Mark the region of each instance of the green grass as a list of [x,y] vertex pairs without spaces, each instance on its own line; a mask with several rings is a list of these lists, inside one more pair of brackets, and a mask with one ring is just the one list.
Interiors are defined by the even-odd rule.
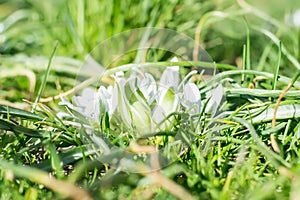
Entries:
[[[0,199],[90,199],[186,199],[190,198],[199,199],[297,199],[299,195],[300,175],[300,153],[299,149],[300,125],[299,77],[300,63],[299,28],[289,26],[284,19],[300,5],[297,0],[286,3],[274,1],[272,6],[266,6],[255,0],[249,2],[228,0],[218,1],[171,0],[167,1],[111,1],[85,0],[73,1],[2,0],[0,4]],[[141,165],[129,159],[122,163],[108,164],[114,162],[113,158],[122,158],[122,152],[114,151],[100,158],[106,162],[98,162],[99,149],[86,141],[84,129],[78,129],[59,119],[55,114],[66,109],[58,105],[59,99],[52,98],[81,84],[81,79],[88,79],[88,75],[76,76],[87,54],[101,42],[120,32],[147,26],[168,28],[185,34],[199,42],[211,56],[220,72],[206,81],[197,81],[203,99],[217,81],[224,85],[224,100],[220,119],[211,118],[205,113],[201,113],[199,120],[202,125],[200,131],[194,134],[192,126],[180,130],[186,134],[193,134],[193,142],[183,151],[175,157],[174,161],[160,170],[150,173],[144,173],[149,166]],[[106,127],[106,139],[113,139],[116,145],[138,153],[143,150],[141,146],[128,145],[129,137],[121,132],[118,138]],[[147,59],[157,61],[143,64],[145,66],[168,66],[171,55],[161,51],[147,53]],[[138,52],[133,53],[114,65],[127,69],[142,66],[134,63],[135,56]],[[289,84],[293,85],[280,101],[276,116],[276,124],[272,127],[272,121],[277,100]],[[168,147],[172,140],[166,135],[171,133],[160,132],[158,137],[162,138],[160,145]],[[178,127],[187,122],[182,114],[175,115]],[[279,148],[279,153],[273,152],[271,138],[273,133]],[[182,72],[186,73],[190,70],[185,62],[179,62]],[[76,91],[64,97],[70,100]],[[147,142],[156,144],[157,140],[150,139]],[[111,63],[109,54],[104,62]],[[119,50],[118,44],[111,52]]]

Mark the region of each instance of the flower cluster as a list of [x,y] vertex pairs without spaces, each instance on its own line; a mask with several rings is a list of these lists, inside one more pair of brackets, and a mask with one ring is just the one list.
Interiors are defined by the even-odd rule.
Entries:
[[[201,105],[201,98],[199,90],[195,83],[189,81],[190,77],[197,72],[191,71],[181,82],[180,79],[179,66],[166,67],[163,72],[159,81],[156,81],[154,77],[148,73],[144,73],[137,69],[133,69],[132,73],[127,79],[122,71],[112,76],[114,79],[114,84],[107,87],[101,86],[97,91],[91,88],[84,89],[81,96],[76,96],[73,98],[76,106],[64,100],[61,103],[81,116],[93,124],[101,124],[103,117],[108,116],[109,122],[111,126],[120,127],[130,130],[135,130],[138,135],[160,131],[170,130],[174,125],[175,120],[171,113],[180,112],[185,112],[191,115],[200,113]],[[176,58],[171,61],[177,61]]]

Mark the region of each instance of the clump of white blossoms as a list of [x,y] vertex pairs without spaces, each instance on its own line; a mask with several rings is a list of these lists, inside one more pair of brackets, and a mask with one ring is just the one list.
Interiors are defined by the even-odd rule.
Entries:
[[[114,84],[107,87],[102,86],[97,90],[90,88],[84,89],[81,96],[73,96],[74,105],[64,100],[59,104],[67,106],[72,111],[73,117],[79,120],[87,122],[91,125],[100,125],[100,128],[105,123],[109,123],[110,128],[122,128],[122,130],[133,130],[139,136],[150,133],[161,131],[171,130],[174,126],[175,118],[172,114],[177,113],[185,113],[191,115],[199,114],[201,110],[201,96],[198,88],[196,84],[190,81],[193,74],[198,72],[192,71],[181,80],[180,77],[179,66],[166,67],[158,81],[149,73],[145,73],[137,69],[133,69],[130,76],[126,78],[123,72],[119,72],[113,75]],[[178,61],[176,58],[171,61]]]

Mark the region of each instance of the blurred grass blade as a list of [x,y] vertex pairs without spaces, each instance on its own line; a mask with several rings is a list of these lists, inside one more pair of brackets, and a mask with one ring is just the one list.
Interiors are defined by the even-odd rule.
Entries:
[[251,46],[250,39],[250,34],[249,25],[247,21],[248,20],[245,20],[247,35],[246,51],[246,68],[247,70],[251,70],[251,59],[250,44]]
[[35,111],[37,104],[39,101],[44,91],[46,85],[47,79],[49,75],[51,64],[55,53],[58,46],[58,42],[57,41],[54,47],[53,51],[50,57],[46,71],[40,87],[37,95],[33,109],[33,111]]
[[20,134],[24,134],[31,137],[40,138],[44,136],[39,132],[39,131],[23,127],[23,126],[13,124],[4,120],[0,119],[0,129],[8,131],[12,131],[12,132]]
[[138,49],[138,51],[135,58],[135,63],[141,63],[145,53],[146,53],[148,49],[146,48],[149,41],[148,42],[151,32],[151,28],[152,28],[154,23],[156,19],[158,7],[157,5],[153,11],[155,16],[155,18],[154,16],[148,24],[145,32],[143,36],[141,41],[140,42]]
[[280,40],[278,50],[279,51],[278,54],[278,60],[277,65],[274,71],[274,75],[273,80],[272,90],[275,90],[276,88],[277,83],[277,79],[279,75],[279,71],[281,60],[282,44]]
[[[282,92],[284,90],[273,90],[257,89],[239,88],[226,88],[225,92],[227,96],[234,97],[238,97],[241,95],[249,96],[262,97],[267,97],[278,98]],[[286,93],[285,97],[298,98],[300,94],[300,91],[298,90],[291,90]]]
[[1,105],[0,106],[0,114],[8,114],[12,116],[23,117],[21,118],[29,119],[42,120],[44,119],[40,116],[36,114],[23,110],[7,106]]
[[[295,104],[291,103],[293,104],[281,105],[279,106],[277,111],[276,118],[276,119],[280,120],[285,119],[300,118],[300,104]],[[272,107],[270,107],[268,108],[260,114],[259,115],[252,118],[252,122],[255,123],[267,122],[272,120],[274,116],[274,108]]]
[[36,183],[41,184],[52,190],[61,194],[66,197],[76,200],[90,200],[92,199],[88,193],[84,190],[74,185],[69,182],[64,181],[60,181],[56,179],[53,177],[49,176],[49,174],[45,172],[31,167],[15,165],[5,160],[1,159],[0,162],[0,168],[6,171],[12,171],[14,175],[31,180],[31,181]]
[[[226,79],[227,77],[231,77],[237,75],[244,74],[242,73],[258,76],[264,76],[264,77],[272,79],[274,76],[274,74],[266,72],[264,72],[253,70],[232,70],[228,71],[225,71],[221,73],[217,74],[213,77],[212,78],[202,82],[199,84],[199,88],[201,93],[206,93],[206,92],[211,90],[212,86],[216,85],[214,84],[221,81],[223,80],[221,79]],[[284,76],[280,76],[278,79],[278,81],[282,83],[289,84],[292,80],[293,79]],[[300,83],[299,81],[295,81],[293,84],[294,87],[299,88],[300,88]]]
[[60,158],[58,154],[57,153],[55,146],[50,142],[48,145],[48,150],[50,151],[51,161],[51,166],[55,173],[59,179],[62,179],[64,176],[62,165],[61,159]]
[[[286,49],[284,45],[281,45],[281,51],[284,56],[298,69],[296,70],[300,70],[300,64],[294,56]],[[269,38],[279,47],[281,42],[280,42],[279,38],[274,35],[274,34],[267,30],[260,27],[255,26],[251,28],[253,28],[258,31],[262,33]]]
[[[246,59],[247,61],[246,54],[246,46],[244,43],[243,48],[243,54],[241,55],[243,55],[242,59],[243,57],[242,68],[244,71],[246,68]],[[241,78],[241,83],[244,87],[245,83],[245,73],[241,73],[242,77]]]
[[[18,67],[11,67],[1,71],[0,78],[0,79],[4,79],[4,78],[20,76],[25,76],[27,77],[29,82],[29,86],[28,88],[30,93],[34,93],[35,86],[36,82],[36,77],[35,73],[31,70]],[[2,67],[1,65],[0,67]]]
[[[60,162],[62,162],[63,167],[64,166],[82,159],[85,155],[86,156],[92,155],[96,153],[96,150],[87,150],[87,148],[86,146],[83,146],[79,147],[74,147],[59,154]],[[36,167],[43,170],[50,171],[51,169],[51,160],[43,160],[34,167]]]
[[23,10],[18,10],[11,14],[6,18],[3,20],[4,30],[2,31],[6,31],[13,26],[16,26],[17,23],[22,21],[23,20],[28,19],[32,13],[28,10],[22,9]]

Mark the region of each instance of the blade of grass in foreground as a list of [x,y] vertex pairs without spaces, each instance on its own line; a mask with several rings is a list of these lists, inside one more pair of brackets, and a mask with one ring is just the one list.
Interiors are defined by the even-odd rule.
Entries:
[[5,160],[1,159],[0,162],[0,168],[6,171],[7,172],[11,172],[16,176],[17,176],[31,180],[31,181],[36,183],[41,184],[55,192],[59,193],[65,197],[74,199],[75,200],[90,200],[92,199],[88,193],[84,190],[74,185],[69,182],[63,181],[58,180],[53,177],[50,177],[49,174],[37,169],[31,167],[23,166],[19,166],[11,163]]
[[0,120],[0,129],[14,132],[15,133],[27,135],[27,136],[32,137],[40,138],[43,137],[43,134],[36,130],[31,129],[18,125],[16,125],[14,124],[1,119]]
[[7,106],[0,105],[0,114],[8,114],[12,116],[22,117],[26,119],[31,119],[40,120],[44,119],[42,117],[36,114],[23,110]]

